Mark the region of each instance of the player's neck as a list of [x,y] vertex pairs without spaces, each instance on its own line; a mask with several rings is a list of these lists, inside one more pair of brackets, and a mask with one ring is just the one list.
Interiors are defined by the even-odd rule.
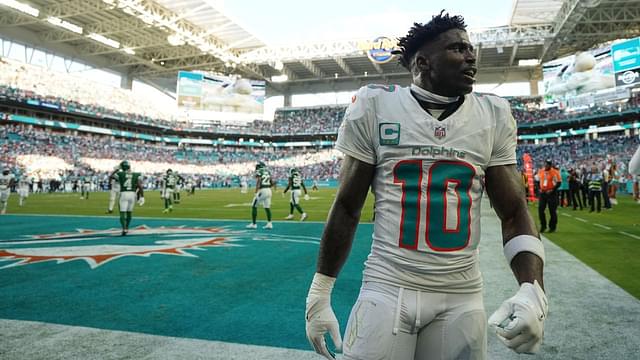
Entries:
[[446,109],[450,105],[459,101],[460,96],[451,97],[439,95],[428,90],[416,84],[411,84],[410,90],[413,96],[419,101],[425,104],[430,109]]
[[445,119],[455,112],[460,107],[464,101],[464,96],[450,97],[441,96],[430,92],[412,83],[410,91],[413,96],[424,111],[428,113],[437,120],[441,121]]

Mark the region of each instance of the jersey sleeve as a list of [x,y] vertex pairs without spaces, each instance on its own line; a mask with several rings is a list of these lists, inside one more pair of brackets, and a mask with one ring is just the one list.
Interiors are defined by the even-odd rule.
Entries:
[[364,162],[372,165],[376,164],[376,155],[373,138],[375,117],[373,116],[367,89],[368,88],[364,87],[359,90],[346,110],[343,121],[338,131],[338,137],[336,143],[336,148],[343,153]]
[[504,165],[509,165],[516,164],[517,124],[511,113],[509,102],[503,99],[499,99],[499,105],[496,110],[496,127],[494,137],[493,147],[491,152],[491,156],[488,167]]

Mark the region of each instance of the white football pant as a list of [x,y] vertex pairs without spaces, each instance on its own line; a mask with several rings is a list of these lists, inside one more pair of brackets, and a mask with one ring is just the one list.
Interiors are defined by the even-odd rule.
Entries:
[[296,205],[299,204],[302,191],[298,189],[291,191],[291,198],[290,202],[292,205]]
[[362,287],[358,299],[351,312],[344,337],[343,346],[344,359],[358,360],[373,359],[398,360],[486,360],[486,316],[483,303],[482,292],[461,294],[449,293],[437,293],[405,289],[383,283],[365,282]]
[[125,192],[121,192],[120,196],[119,203],[120,212],[130,212],[133,210],[136,199],[136,192],[132,191],[123,191]]
[[262,205],[264,209],[265,208],[270,208],[272,195],[272,191],[271,188],[263,188],[258,190],[258,191],[254,197],[252,205],[253,207],[257,207],[258,205]]

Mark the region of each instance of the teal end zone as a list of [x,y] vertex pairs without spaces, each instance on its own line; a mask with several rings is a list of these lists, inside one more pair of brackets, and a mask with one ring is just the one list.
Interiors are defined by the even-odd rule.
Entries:
[[[21,216],[5,215],[0,221],[0,318],[36,321],[189,338],[310,350],[305,334],[304,310],[306,294],[315,270],[319,241],[323,228],[322,223],[274,223],[274,230],[247,230],[245,222],[151,219],[133,219],[131,229],[142,224],[152,228],[164,226],[221,227],[234,239],[223,243],[231,246],[213,246],[184,250],[189,256],[179,256],[175,254],[153,254],[145,256],[125,256],[113,259],[93,268],[85,260],[79,259],[59,263],[54,260],[9,267],[20,260],[7,258],[6,253],[24,248],[41,248],[98,246],[145,246],[186,237],[168,234],[118,236],[114,234],[81,234],[71,239],[46,240],[27,239],[26,235],[51,234],[57,232],[74,232],[78,229],[103,230],[119,227],[118,218],[46,216]],[[334,291],[333,306],[344,332],[350,309],[357,297],[363,264],[371,244],[372,224],[361,224],[358,230],[351,255],[341,274]]]

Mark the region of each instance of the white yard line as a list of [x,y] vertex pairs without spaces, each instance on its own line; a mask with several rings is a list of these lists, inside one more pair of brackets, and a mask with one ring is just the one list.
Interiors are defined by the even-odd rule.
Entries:
[[596,223],[592,224],[597,227],[598,227],[608,230],[612,230],[612,228],[607,226]]
[[640,240],[640,236],[639,236],[632,234],[622,231],[619,231],[619,233],[636,239]]

